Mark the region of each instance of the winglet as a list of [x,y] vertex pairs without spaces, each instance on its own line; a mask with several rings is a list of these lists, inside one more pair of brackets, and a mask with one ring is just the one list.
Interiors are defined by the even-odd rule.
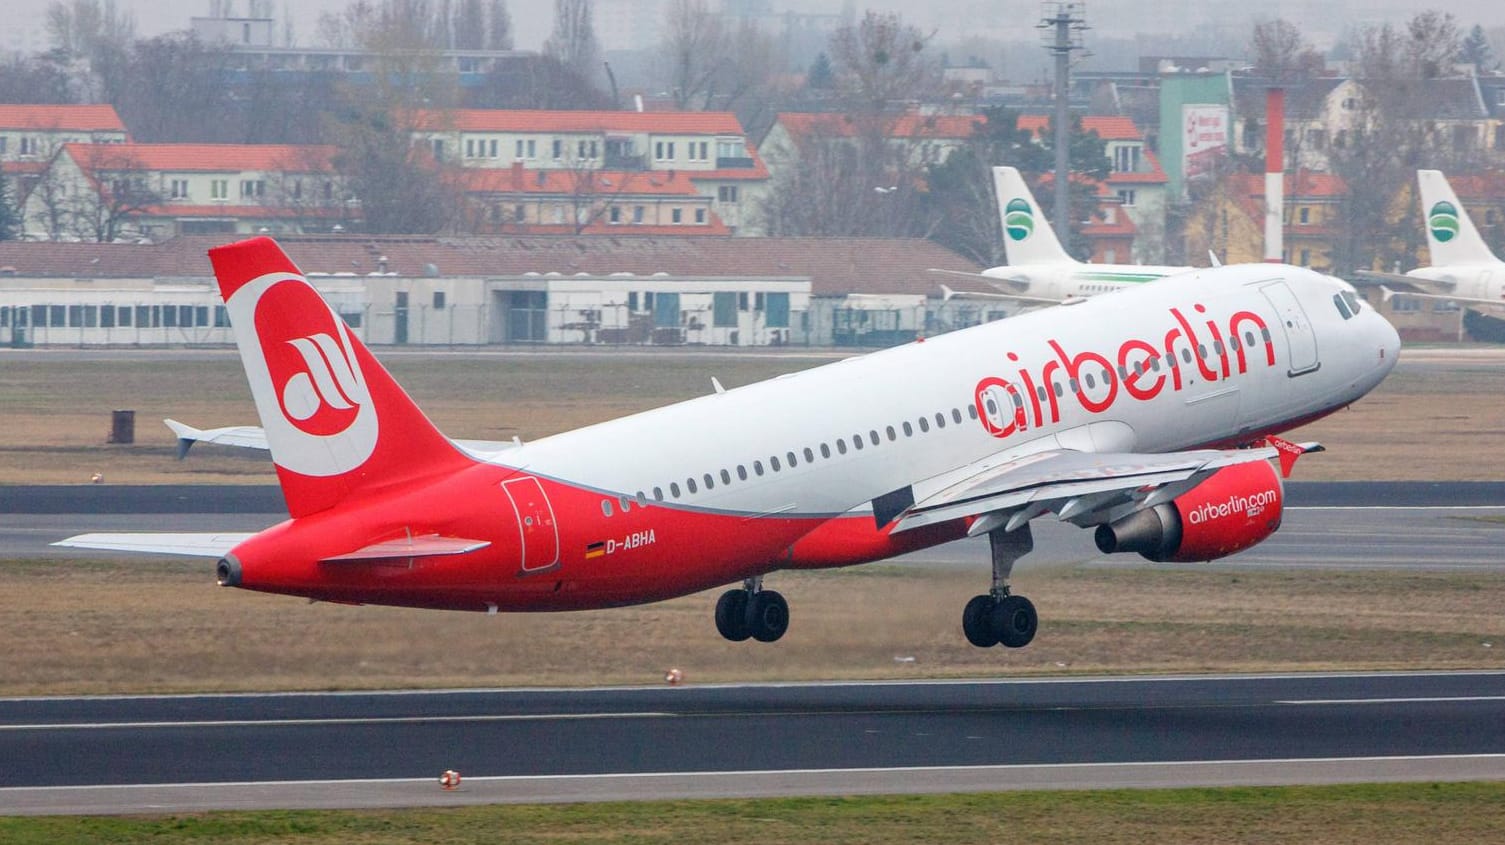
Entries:
[[1210,266],[1215,268],[1223,266],[1222,262],[1213,250],[1209,249],[1208,254],[1210,261]]
[[176,459],[180,461],[184,459],[193,445],[202,436],[202,431],[169,418],[162,421],[172,430],[177,439]]
[[1281,469],[1282,478],[1288,478],[1298,458],[1304,454],[1325,451],[1325,448],[1320,443],[1310,442],[1299,444],[1271,435],[1265,438],[1267,444],[1277,450]]

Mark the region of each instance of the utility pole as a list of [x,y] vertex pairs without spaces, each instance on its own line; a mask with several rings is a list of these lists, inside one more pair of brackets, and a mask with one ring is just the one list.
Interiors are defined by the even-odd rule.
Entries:
[[1055,179],[1054,228],[1063,248],[1069,250],[1071,241],[1069,199],[1069,69],[1072,52],[1084,50],[1081,33],[1087,29],[1084,2],[1059,2],[1055,0],[1046,0],[1042,5],[1042,21],[1037,26],[1046,37],[1046,48],[1054,57],[1054,87]]

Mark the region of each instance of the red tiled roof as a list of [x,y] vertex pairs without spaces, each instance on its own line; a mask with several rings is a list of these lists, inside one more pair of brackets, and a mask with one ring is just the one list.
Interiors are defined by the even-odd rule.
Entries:
[[[604,219],[596,220],[587,225],[581,234],[587,236],[672,237],[723,236],[731,235],[731,231],[718,216],[711,214],[707,223],[699,224],[690,223],[675,225],[670,224],[652,225],[624,223],[613,224]],[[567,224],[548,224],[530,223],[526,224],[498,224],[497,229],[521,236],[575,236],[575,226]]]
[[309,172],[333,172],[332,158],[338,153],[338,148],[331,145],[256,145],[172,143],[158,144],[69,144],[64,147],[75,161],[83,164],[94,158],[103,169],[125,168],[159,171],[226,172],[261,171]]
[[[904,114],[875,116],[868,126],[889,138],[968,138],[985,119],[980,116]],[[849,137],[860,133],[865,127],[847,115],[836,113],[787,112],[778,114],[777,121],[792,135],[799,137],[814,135]]]
[[413,127],[429,131],[509,132],[642,132],[658,134],[743,135],[745,131],[733,112],[669,112],[458,109],[447,111],[418,111],[413,116]]
[[343,209],[328,207],[305,207],[211,204],[165,204],[144,208],[140,213],[145,216],[156,217],[206,219],[300,219],[337,217],[343,213]]
[[1146,148],[1142,153],[1146,161],[1150,166],[1149,170],[1141,172],[1112,172],[1108,177],[1107,182],[1114,185],[1121,184],[1165,184],[1168,179],[1156,155]]
[[64,105],[0,104],[0,129],[58,130],[77,131],[109,131],[126,132],[125,127],[113,107],[107,104],[95,105]]
[[[1143,135],[1130,118],[1121,116],[1086,115],[1082,117],[1082,126],[1084,131],[1095,131],[1102,140],[1143,140]],[[1018,128],[1036,135],[1048,128],[1050,117],[1043,115],[1019,115],[1017,122]]]
[[[590,171],[582,174],[569,169],[466,168],[451,172],[468,193],[513,193],[570,195],[586,190],[605,196],[616,195],[645,195],[695,197],[699,195],[687,171]],[[588,177],[593,182],[588,186],[580,180]]]
[[[619,225],[607,236],[376,237],[361,235],[279,237],[279,242],[305,272],[377,272],[376,256],[387,255],[390,272],[419,277],[430,264],[444,274],[485,277],[519,276],[527,272],[606,275],[623,271],[647,276],[658,271],[685,277],[808,277],[817,295],[839,295],[848,293],[940,295],[939,278],[925,271],[930,267],[978,273],[979,265],[929,240],[879,238],[683,237],[693,226],[674,228],[675,237],[636,236],[635,226]],[[12,266],[20,276],[105,278],[178,277],[208,278],[212,272],[205,250],[237,238],[233,235],[192,235],[155,245],[43,243],[0,241],[0,266]],[[988,290],[984,282],[946,281],[954,288]]]
[[1505,196],[1505,171],[1497,170],[1481,173],[1447,174],[1446,178],[1459,198],[1466,200],[1496,200]]

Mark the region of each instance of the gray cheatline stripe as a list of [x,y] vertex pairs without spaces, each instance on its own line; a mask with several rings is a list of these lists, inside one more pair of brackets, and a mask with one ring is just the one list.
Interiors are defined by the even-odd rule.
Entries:
[[1274,704],[1289,705],[1336,705],[1369,704],[1422,703],[1480,702],[1505,701],[1505,695],[1495,695],[1493,696],[1446,696],[1424,697],[1389,697],[1367,698],[1289,700],[1276,700]]
[[376,717],[264,719],[165,721],[142,721],[61,723],[0,724],[0,732],[55,730],[84,730],[231,727],[274,727],[479,722],[672,718],[678,714],[664,712],[612,712],[606,713],[497,714],[487,715]]
[[[788,776],[870,775],[951,772],[1005,772],[1031,770],[1110,769],[1132,769],[1158,767],[1188,768],[1203,766],[1275,766],[1464,761],[1505,761],[1505,754],[1472,753],[1471,754],[1296,758],[1102,762],[939,766],[827,768],[823,769],[705,770],[666,772],[476,776],[465,777],[464,782],[509,783],[536,781],[554,782],[571,781],[724,777],[733,778]],[[436,778],[371,778],[135,784],[95,784],[35,787],[0,787],[0,794],[23,792],[56,791],[143,790],[173,788],[309,787],[313,786],[431,784]]]

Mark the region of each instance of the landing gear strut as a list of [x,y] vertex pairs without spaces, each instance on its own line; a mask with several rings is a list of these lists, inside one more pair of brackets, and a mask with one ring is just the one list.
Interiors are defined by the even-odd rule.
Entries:
[[718,600],[715,613],[715,620],[718,631],[726,639],[736,642],[745,641],[750,637],[761,642],[772,642],[781,638],[787,630],[789,623],[788,604],[779,592],[762,589],[762,576],[745,579],[743,588],[728,590]]
[[997,528],[989,534],[993,574],[990,592],[971,599],[964,608],[962,625],[965,636],[973,645],[984,648],[999,644],[1012,648],[1022,647],[1032,641],[1038,626],[1038,617],[1033,604],[1025,597],[1011,594],[1008,583],[1013,564],[1034,548],[1030,527],[1027,523],[1011,533]]

